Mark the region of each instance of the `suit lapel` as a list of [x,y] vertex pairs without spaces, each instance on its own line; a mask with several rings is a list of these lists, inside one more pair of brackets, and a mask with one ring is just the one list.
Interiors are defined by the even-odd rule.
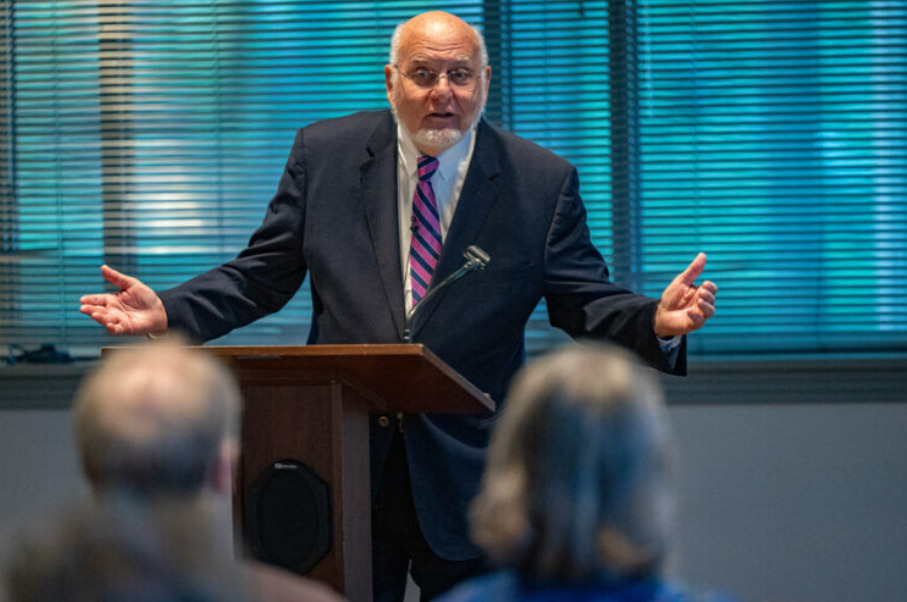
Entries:
[[[474,243],[491,209],[499,197],[499,190],[495,180],[500,170],[499,163],[500,153],[497,139],[491,128],[483,119],[478,124],[474,151],[453,219],[442,247],[442,252],[435,270],[430,288],[435,286],[464,264],[463,254],[468,246]],[[452,288],[447,288],[436,295],[419,314],[413,325],[413,334],[421,327],[443,302],[443,297],[450,292]]]
[[362,200],[375,253],[386,300],[391,312],[398,336],[402,338],[404,322],[404,301],[399,249],[399,238],[397,212],[397,150],[395,125],[388,112],[385,120],[374,132],[367,145],[367,156],[360,166],[360,181],[362,193]]

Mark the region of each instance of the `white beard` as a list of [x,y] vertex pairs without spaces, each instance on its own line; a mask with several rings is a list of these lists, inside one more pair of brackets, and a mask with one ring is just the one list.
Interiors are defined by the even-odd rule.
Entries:
[[[396,106],[396,96],[390,104],[393,117],[396,123],[402,125],[404,130],[409,134],[414,144],[418,147],[438,149],[436,155],[452,147],[463,138],[464,132],[454,128],[436,129],[422,129],[416,132],[410,131],[406,125],[400,120]],[[474,128],[480,116],[484,110],[484,105],[473,116],[466,130],[467,133]]]
[[451,128],[439,129],[422,129],[417,132],[411,134],[412,140],[417,147],[439,148],[443,151],[453,146],[462,139],[464,133],[457,129]]

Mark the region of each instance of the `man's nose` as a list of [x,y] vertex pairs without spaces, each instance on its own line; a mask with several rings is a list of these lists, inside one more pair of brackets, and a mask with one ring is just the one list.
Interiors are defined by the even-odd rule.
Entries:
[[440,73],[432,89],[432,93],[437,96],[443,96],[452,94],[448,73]]

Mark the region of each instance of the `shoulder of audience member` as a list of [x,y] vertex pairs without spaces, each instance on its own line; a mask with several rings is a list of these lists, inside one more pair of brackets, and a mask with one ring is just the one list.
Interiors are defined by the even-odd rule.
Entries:
[[473,578],[461,583],[448,592],[439,597],[435,602],[517,602],[519,598],[517,585],[518,581],[514,573],[508,570],[502,570]]
[[245,580],[249,595],[254,602],[343,602],[345,599],[326,584],[298,575],[284,569],[253,560],[244,560],[242,563]]
[[641,581],[628,587],[601,587],[593,583],[589,584],[579,583],[533,585],[520,578],[516,572],[509,570],[502,570],[465,581],[437,599],[436,602],[517,602],[523,600],[532,600],[536,602],[582,600],[588,602],[634,602],[644,600],[648,602],[738,602],[734,598],[718,592],[705,592],[689,589],[683,584],[668,582],[658,579]]

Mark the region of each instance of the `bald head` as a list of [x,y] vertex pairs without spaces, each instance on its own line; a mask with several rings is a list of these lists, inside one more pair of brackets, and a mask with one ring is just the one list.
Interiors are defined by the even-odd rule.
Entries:
[[420,43],[424,40],[457,40],[471,45],[477,52],[478,58],[482,66],[487,65],[489,61],[484,39],[480,30],[455,15],[442,11],[429,11],[415,16],[397,26],[391,41],[390,64],[397,64],[399,60],[401,47],[409,48]]
[[211,483],[225,452],[237,445],[240,404],[240,395],[234,378],[222,364],[207,352],[170,343],[159,343],[138,348],[117,350],[107,357],[99,369],[84,381],[75,401],[76,435],[84,470],[90,482],[97,490],[124,489],[144,493],[198,493]]

